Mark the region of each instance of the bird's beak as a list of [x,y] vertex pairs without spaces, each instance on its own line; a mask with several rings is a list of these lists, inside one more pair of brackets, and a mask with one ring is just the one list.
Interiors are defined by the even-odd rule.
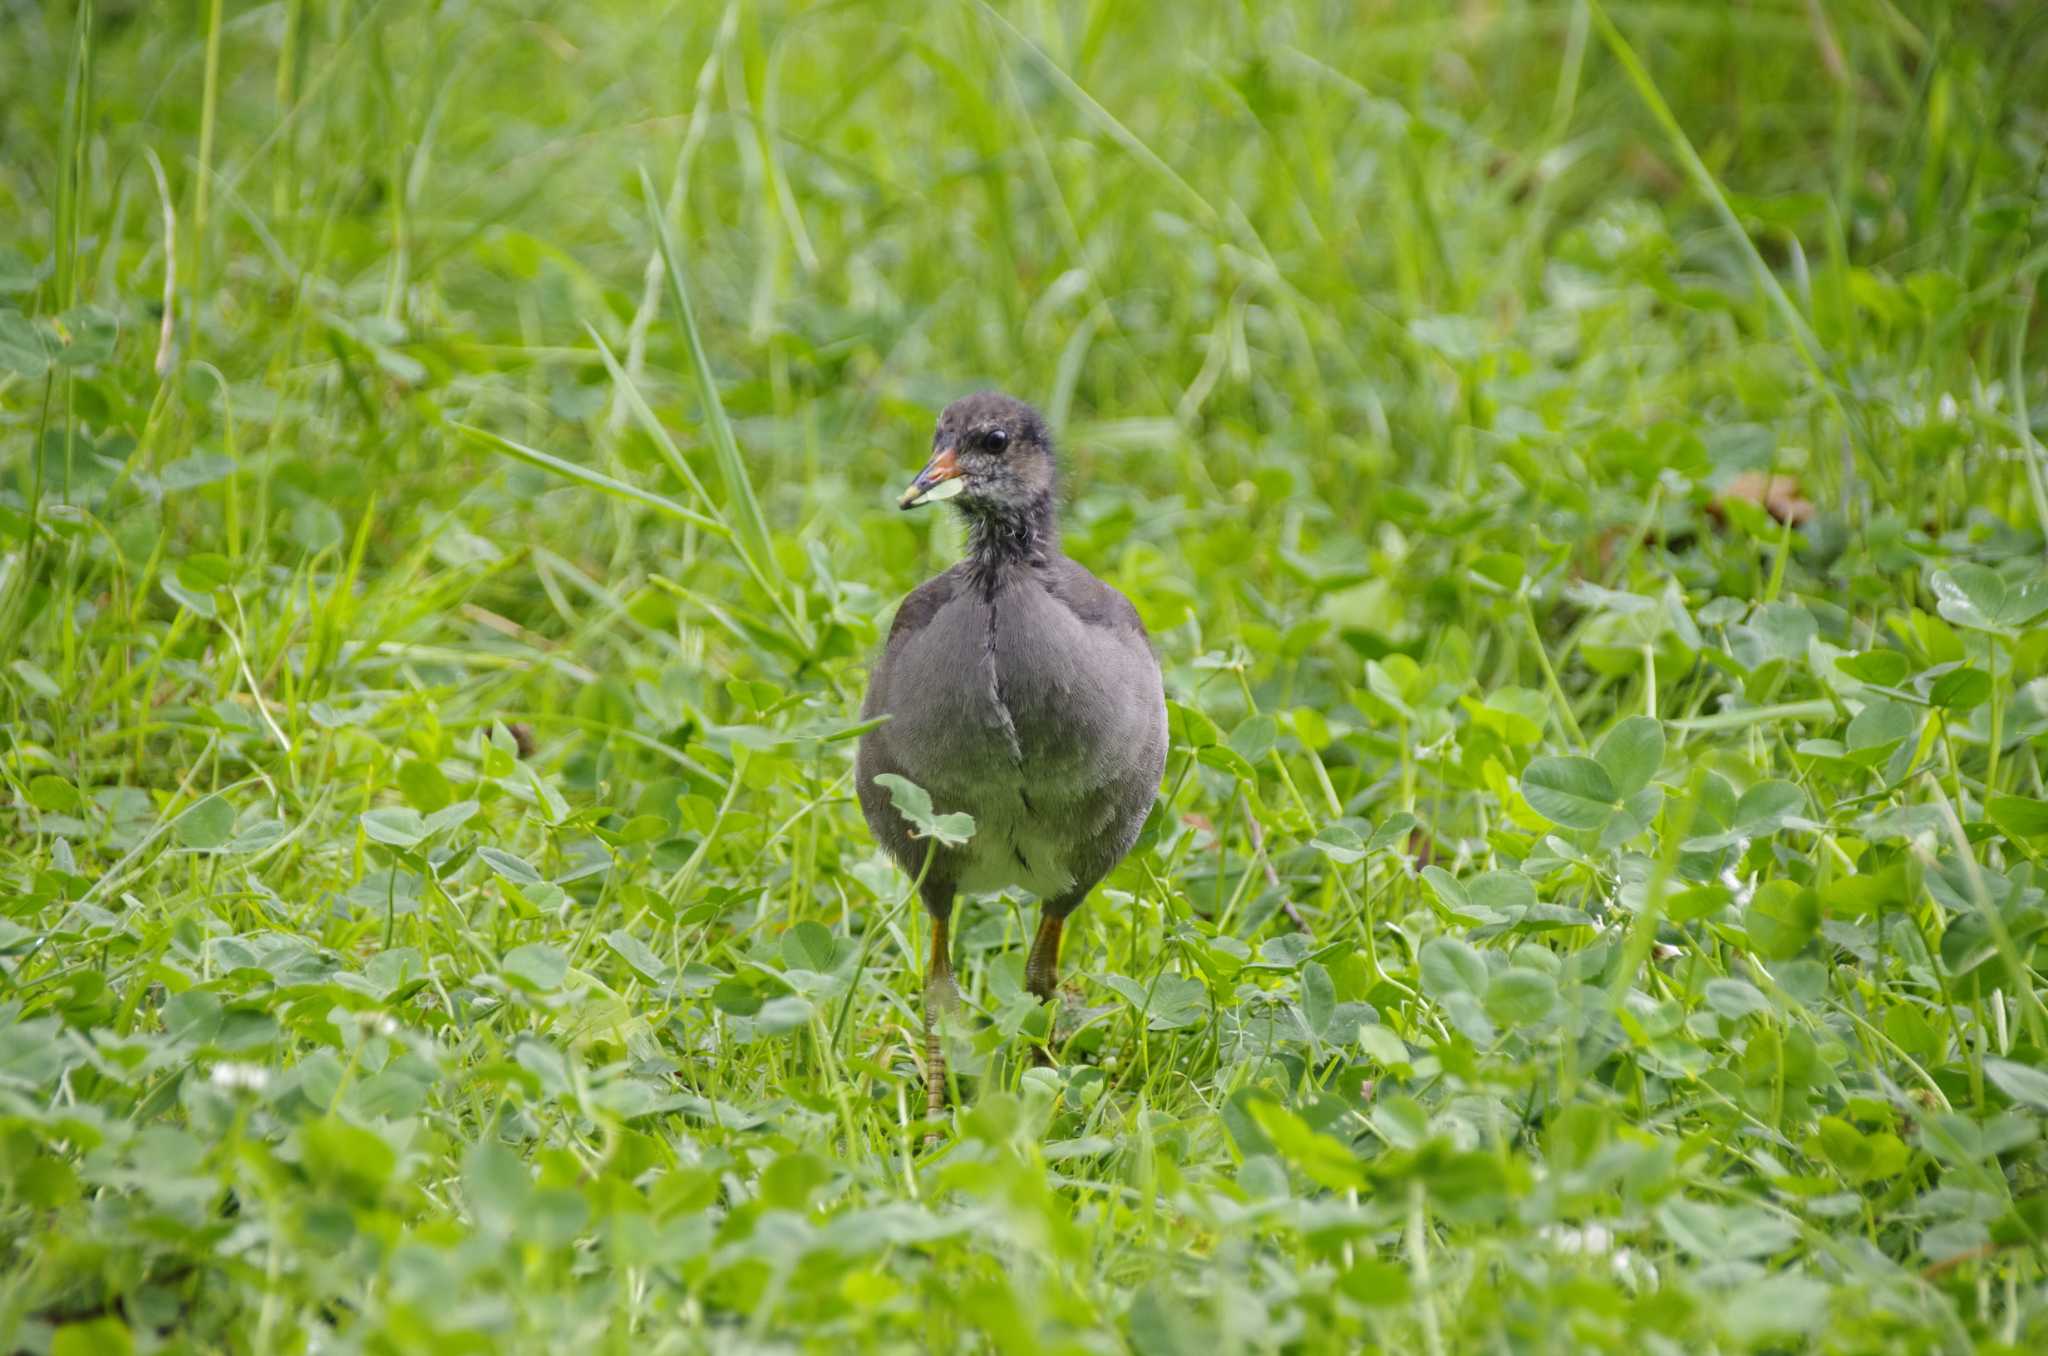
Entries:
[[957,463],[954,447],[948,446],[937,451],[900,498],[898,508],[907,509],[951,498],[965,488],[962,470]]

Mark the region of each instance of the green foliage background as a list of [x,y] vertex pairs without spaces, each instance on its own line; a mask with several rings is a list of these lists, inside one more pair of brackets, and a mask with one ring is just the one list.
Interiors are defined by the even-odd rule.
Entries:
[[[205,0],[6,7],[0,29],[0,1347],[37,1352],[896,1351],[2025,1351],[2048,1346],[2044,580],[2048,25],[2036,5],[1898,0],[1221,5],[848,3],[787,6]],[[1142,844],[1076,921],[1058,1026],[1020,992],[1029,911],[1006,899],[964,909],[958,1112],[926,1125],[917,1068],[919,913],[858,822],[847,734],[892,600],[959,550],[951,521],[891,509],[943,402],[985,384],[1039,401],[1065,438],[1069,551],[1129,594],[1155,633],[1174,707],[1168,782]]]

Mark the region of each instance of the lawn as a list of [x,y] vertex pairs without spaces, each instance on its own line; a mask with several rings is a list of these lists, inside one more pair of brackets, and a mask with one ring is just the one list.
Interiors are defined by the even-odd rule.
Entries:
[[[1461,4],[707,3],[20,2],[0,17],[0,1350],[38,1353],[897,1352],[2012,1352],[2048,1350],[2048,572],[2048,11],[2020,0],[1462,0]],[[894,511],[949,399],[991,385],[1034,401],[1062,439],[1066,549],[1137,605],[1164,666],[1172,749],[1145,835],[1071,924],[1057,1014],[1023,992],[1029,900],[962,903],[951,1109],[923,1114],[921,909],[862,824],[851,781],[862,691],[898,598],[962,550],[946,510]]]

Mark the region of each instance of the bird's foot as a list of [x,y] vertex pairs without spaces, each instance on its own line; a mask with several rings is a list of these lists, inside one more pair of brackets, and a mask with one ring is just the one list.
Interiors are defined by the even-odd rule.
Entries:
[[[928,975],[924,989],[925,1051],[925,1074],[928,1120],[939,1121],[945,1114],[947,1095],[947,1064],[944,1046],[944,1027],[956,1019],[962,1007],[962,997],[948,968]],[[924,1146],[929,1149],[941,1142],[942,1137],[934,1130],[927,1133]]]
[[928,977],[924,990],[924,1000],[928,1011],[934,1015],[951,1016],[959,1012],[963,1004],[963,998],[952,974],[949,972]]

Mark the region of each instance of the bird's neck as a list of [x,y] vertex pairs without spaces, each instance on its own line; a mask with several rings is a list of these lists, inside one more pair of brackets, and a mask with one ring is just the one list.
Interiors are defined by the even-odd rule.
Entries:
[[1009,566],[1042,564],[1058,552],[1058,529],[1055,503],[1048,494],[1019,509],[978,511],[968,513],[968,561],[976,575],[993,584]]

